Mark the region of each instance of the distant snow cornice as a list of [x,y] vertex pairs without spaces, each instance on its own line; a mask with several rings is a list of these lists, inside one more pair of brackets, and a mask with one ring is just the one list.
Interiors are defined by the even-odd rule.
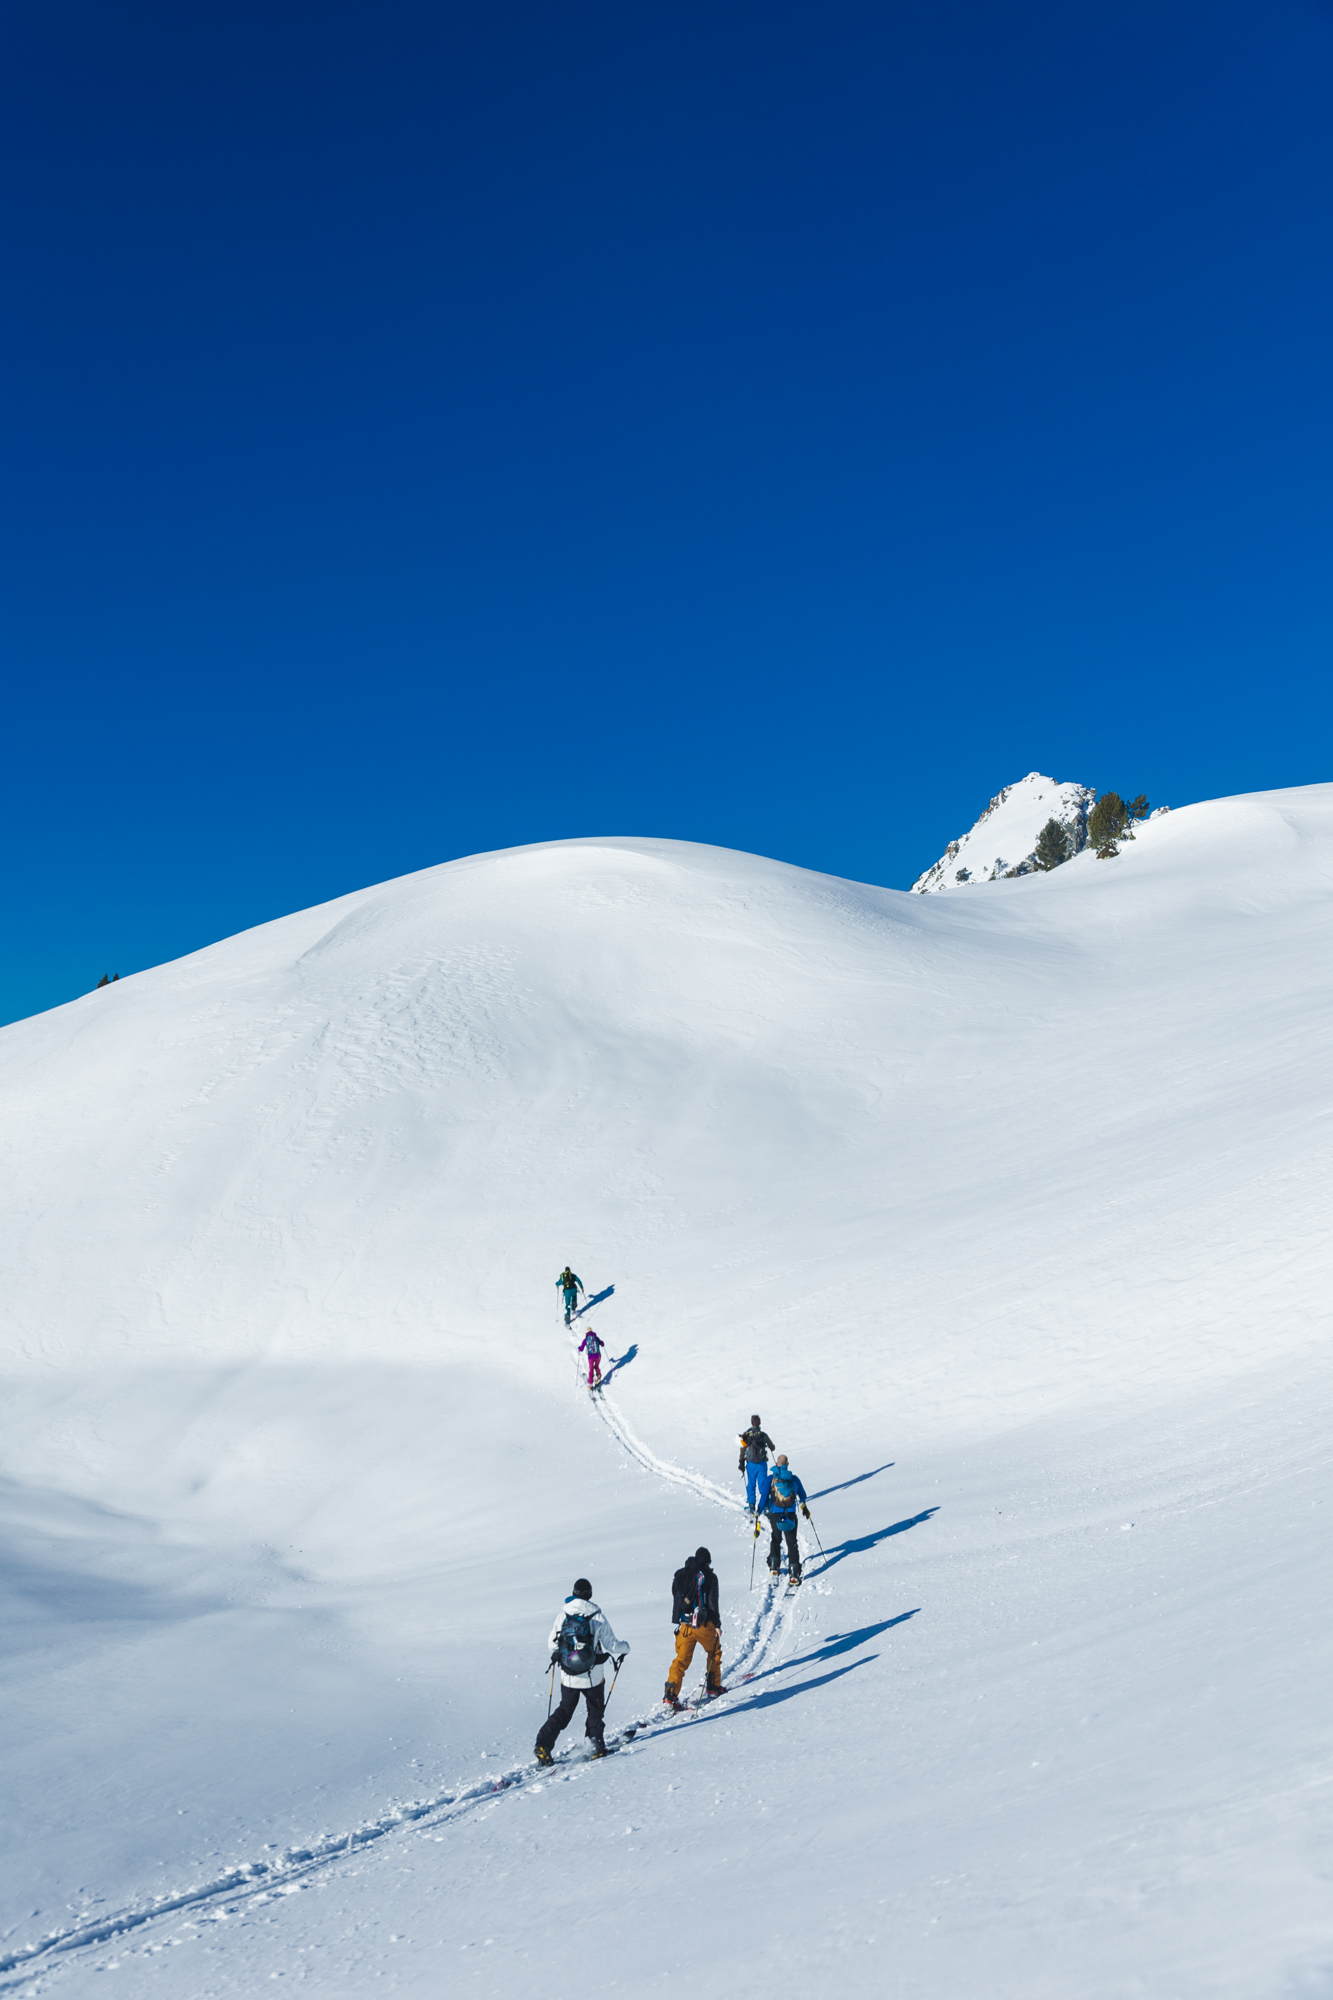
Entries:
[[970,831],[948,845],[943,856],[917,879],[912,888],[917,893],[935,892],[1037,871],[1035,853],[1038,834],[1051,818],[1066,828],[1071,856],[1087,845],[1087,815],[1097,796],[1094,788],[1071,782],[1060,783],[1035,771],[995,794]]

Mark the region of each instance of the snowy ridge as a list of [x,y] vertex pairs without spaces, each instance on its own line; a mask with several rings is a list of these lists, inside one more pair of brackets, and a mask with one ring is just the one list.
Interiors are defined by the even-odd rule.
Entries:
[[1052,818],[1066,828],[1071,856],[1086,845],[1088,812],[1097,799],[1094,789],[1072,782],[1059,783],[1035,771],[995,794],[968,833],[949,843],[943,856],[920,875],[913,885],[914,893],[928,893],[1034,872],[1037,836]]

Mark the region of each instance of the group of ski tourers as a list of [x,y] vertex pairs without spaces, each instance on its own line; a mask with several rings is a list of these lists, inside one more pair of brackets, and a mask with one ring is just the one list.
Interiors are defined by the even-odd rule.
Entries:
[[[585,1731],[595,1759],[606,1755],[604,1714],[608,1693],[605,1682],[607,1663],[614,1664],[613,1686],[630,1643],[617,1638],[593,1595],[590,1580],[580,1576],[552,1625],[549,1642],[554,1702],[554,1676],[558,1669],[562,1694],[538,1734],[534,1751],[540,1764],[551,1764],[556,1740],[573,1719],[581,1696],[585,1704]],[[780,1577],[783,1540],[787,1547],[789,1584],[795,1589],[802,1577],[796,1510],[810,1520],[805,1488],[753,1413],[749,1426],[740,1436],[739,1470],[746,1480],[746,1506],[758,1541],[765,1516],[771,1529],[767,1568],[775,1583]],[[672,1576],[672,1618],[675,1647],[662,1698],[667,1709],[678,1710],[684,1677],[697,1649],[705,1656],[705,1700],[728,1692],[722,1681],[722,1646],[718,1580],[708,1548],[700,1546]],[[582,1283],[567,1265],[556,1282],[563,1295],[565,1326],[576,1316]],[[599,1386],[602,1343],[590,1328],[578,1350],[588,1356],[588,1388]]]
[[[605,1755],[604,1715],[607,1696],[605,1676],[607,1662],[612,1662],[617,1676],[630,1642],[617,1638],[601,1608],[593,1600],[591,1583],[580,1577],[554,1622],[550,1636],[552,1673],[558,1666],[562,1695],[538,1733],[534,1750],[539,1764],[552,1763],[555,1741],[574,1716],[581,1695],[586,1707],[585,1731],[595,1759]],[[718,1583],[707,1547],[699,1547],[672,1578],[672,1618],[676,1651],[665,1683],[664,1704],[671,1710],[679,1709],[682,1680],[697,1647],[705,1654],[707,1698],[727,1693],[721,1677],[721,1631]]]
[[806,1520],[810,1520],[806,1491],[799,1477],[790,1469],[787,1454],[777,1454],[771,1470],[767,1463],[768,1452],[776,1450],[772,1440],[762,1428],[759,1414],[752,1414],[750,1426],[740,1436],[739,1470],[746,1477],[747,1509],[753,1521],[756,1541],[761,1533],[760,1521],[767,1515],[771,1530],[768,1563],[769,1574],[776,1579],[780,1575],[782,1541],[786,1539],[789,1581],[793,1587],[800,1585],[802,1574],[797,1522],[797,1508]]
[[[590,1326],[579,1345],[578,1353],[587,1354],[588,1386],[590,1392],[601,1385],[601,1355],[605,1344]],[[565,1326],[569,1326],[578,1309],[577,1304],[578,1292],[586,1290],[581,1281],[567,1265],[556,1281],[563,1294]]]

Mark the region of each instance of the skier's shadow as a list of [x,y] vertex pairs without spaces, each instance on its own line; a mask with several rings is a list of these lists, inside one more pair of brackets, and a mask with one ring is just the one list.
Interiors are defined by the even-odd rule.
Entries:
[[823,1552],[824,1560],[822,1566],[816,1573],[821,1574],[826,1570],[852,1555],[868,1552],[887,1538],[907,1531],[932,1517],[939,1508],[931,1507],[914,1516],[895,1523],[868,1536],[850,1539]]
[[575,1319],[584,1315],[594,1307],[602,1303],[614,1294],[615,1288],[613,1283],[596,1295],[585,1298],[583,1306],[579,1308],[573,1316]]
[[866,1481],[876,1476],[884,1470],[890,1469],[895,1462],[891,1461],[879,1467],[810,1496],[811,1500],[818,1500]]
[[912,1610],[845,1635],[832,1634],[827,1642],[811,1653],[781,1663],[754,1675],[751,1679],[763,1679],[791,1669],[832,1659],[917,1616],[920,1606]]
[[789,1687],[766,1691],[742,1702],[730,1704],[715,1714],[706,1714],[695,1719],[699,1723],[729,1719],[747,1711],[773,1706],[801,1694],[824,1686],[877,1659],[879,1655],[867,1655],[840,1668]]
[[630,1364],[636,1357],[638,1352],[638,1347],[636,1342],[621,1357],[614,1359],[602,1377],[602,1381],[607,1381],[625,1366]]

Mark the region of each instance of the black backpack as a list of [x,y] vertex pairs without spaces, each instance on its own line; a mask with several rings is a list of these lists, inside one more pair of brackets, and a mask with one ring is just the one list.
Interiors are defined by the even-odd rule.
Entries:
[[566,1613],[558,1639],[559,1662],[562,1672],[574,1675],[586,1675],[596,1663],[597,1651],[592,1618],[585,1614]]

